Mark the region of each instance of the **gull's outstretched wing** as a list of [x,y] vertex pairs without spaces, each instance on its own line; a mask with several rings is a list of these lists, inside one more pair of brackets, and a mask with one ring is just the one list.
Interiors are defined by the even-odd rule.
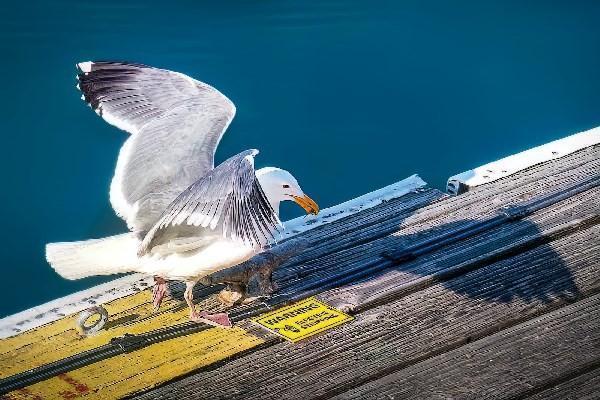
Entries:
[[182,191],[213,168],[215,151],[222,136],[235,114],[235,106],[229,99],[212,87],[179,73],[138,64],[115,62],[84,62],[79,64],[78,87],[83,93],[83,99],[106,121],[132,134],[121,148],[114,177],[111,184],[110,197],[111,203],[117,214],[125,220],[132,231],[147,232],[154,224],[165,209]]
[[194,183],[179,195],[169,206],[154,226],[146,235],[138,252],[140,256],[146,254],[164,233],[168,235],[170,230],[177,230],[179,226],[184,225],[215,229],[219,224],[224,237],[240,240],[251,246],[264,246],[273,236],[274,232],[282,225],[266,197],[255,175],[254,164],[254,157],[259,150],[248,150],[231,157]]

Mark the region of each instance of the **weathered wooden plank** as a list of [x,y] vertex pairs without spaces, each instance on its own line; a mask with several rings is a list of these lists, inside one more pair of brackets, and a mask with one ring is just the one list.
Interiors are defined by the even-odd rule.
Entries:
[[0,340],[10,337],[40,326],[59,320],[97,304],[108,303],[116,299],[128,296],[143,290],[152,285],[152,277],[145,277],[141,274],[131,274],[113,280],[48,302],[0,319]]
[[379,205],[383,202],[391,201],[404,196],[412,192],[417,192],[427,185],[416,173],[400,181],[376,190],[367,193],[339,204],[322,209],[317,216],[299,217],[284,222],[286,229],[279,238],[283,240],[323,225],[331,223],[348,216]]
[[[201,398],[317,398],[331,396],[395,370],[399,369],[465,344],[559,307],[570,301],[583,298],[600,290],[600,226],[590,228],[458,277],[411,294],[385,305],[357,315],[355,321],[336,330],[297,345],[278,343],[268,348],[260,349],[212,371],[203,371],[145,394],[142,398],[179,398],[185,395]],[[551,295],[572,291],[574,286],[577,291],[569,296]]]
[[[600,188],[596,188],[562,201],[551,208],[543,209],[524,220],[506,224],[483,234],[461,241],[435,252],[424,255],[414,261],[404,263],[382,275],[375,280],[370,278],[340,289],[337,294],[335,290],[328,293],[327,298],[329,302],[336,306],[349,310],[370,302],[369,297],[379,297],[386,295],[401,294],[412,286],[423,286],[428,280],[430,285],[445,270],[451,268],[458,264],[489,253],[489,252],[509,245],[519,238],[539,234],[540,230],[545,230],[569,221],[574,218],[582,218],[590,214],[596,214],[600,211],[600,207],[596,200],[600,194]],[[423,236],[427,238],[437,234],[436,232],[453,229],[455,225],[450,225],[436,228],[432,231],[419,232],[416,240],[410,235],[397,237],[393,236],[380,240],[385,243],[381,248],[396,248],[409,245],[419,240]],[[381,256],[375,256],[367,261],[376,261]],[[316,276],[321,273],[315,272]]]
[[[189,317],[189,313],[184,304],[177,300],[167,299],[159,312],[152,312],[151,294],[148,289],[135,294],[114,300],[104,305],[111,316],[105,328],[93,336],[81,337],[75,328],[76,315],[69,316],[53,322],[47,325],[30,330],[19,335],[0,340],[0,379],[53,361],[95,348],[108,342],[113,338],[128,333],[133,334],[140,333],[170,325],[186,322]],[[201,300],[201,306],[213,310],[223,310],[223,306],[212,296]]]
[[[580,178],[587,175],[589,177],[590,173],[591,174],[597,173],[597,169],[596,166],[592,165],[591,168],[585,169],[583,169],[583,173],[581,173],[581,172],[574,174]],[[587,161],[583,161],[576,165],[585,165]],[[566,208],[561,211],[565,212],[569,212],[568,208]],[[584,156],[583,160],[588,160],[589,162],[589,157],[586,159]],[[594,193],[592,197],[598,195]],[[557,184],[557,182],[555,179],[554,183]],[[560,183],[560,180],[558,180],[558,183]],[[576,200],[579,201],[580,199]]]
[[[88,340],[89,341],[74,340],[72,343],[78,344],[78,346],[74,346],[62,340],[60,344],[52,340],[47,341],[49,346],[54,346],[58,345],[66,351],[70,351],[74,352],[82,350],[80,344],[84,343],[88,345],[93,342],[96,344],[99,342],[96,340],[92,341]],[[22,368],[31,367],[31,366],[24,358],[22,362],[14,363]],[[41,363],[46,358],[32,357]],[[30,359],[31,354],[29,351],[25,351],[26,358]],[[46,354],[45,349],[39,348],[41,354]],[[109,332],[109,334],[114,334],[119,332]],[[52,352],[51,354],[56,354],[56,352]],[[68,355],[73,353],[64,353]],[[14,352],[10,357],[14,356]],[[127,329],[129,327],[124,327]],[[60,353],[63,354],[63,352]]]
[[0,397],[5,400],[50,399],[68,399],[81,398],[102,400],[121,398],[133,392],[150,388],[199,368],[210,365],[261,344],[262,339],[248,334],[240,328],[225,329],[213,328],[194,335],[165,341],[128,354],[121,354],[29,386],[24,389],[14,391]]
[[445,194],[437,189],[425,187],[421,187],[400,197],[388,200],[381,200],[380,203],[369,208],[349,214],[326,224],[320,225],[306,231],[302,232],[303,237],[311,240],[315,242],[325,239],[326,240],[331,238],[331,234],[341,230],[346,231],[356,229],[361,229],[384,221],[389,217],[397,216],[397,214],[410,212],[441,200],[449,197],[449,195]]
[[540,391],[526,398],[529,400],[594,400],[600,398],[600,361],[598,365],[592,368],[585,368],[587,371],[568,380],[558,383],[554,382],[550,382],[547,389]]
[[398,224],[417,210],[440,201],[449,197],[436,189],[422,188],[416,193],[407,194],[401,198],[385,202],[373,208],[371,212],[360,212],[304,233],[302,237],[312,242],[311,248],[292,259],[285,265],[297,264],[349,247],[356,246],[367,241],[371,241],[396,231]]
[[510,176],[517,172],[538,164],[554,159],[560,158],[582,149],[595,145],[600,144],[600,128],[596,128],[565,137],[509,156],[450,177],[447,184],[447,192],[457,194],[475,187],[493,182],[501,178]]
[[576,168],[586,163],[591,160],[598,159],[600,155],[600,146],[596,145],[583,149],[564,157],[535,165],[509,177],[506,177],[493,182],[493,185],[486,185],[478,187],[475,191],[490,190],[505,190],[516,185],[520,185],[528,181],[533,177],[540,175],[554,175],[567,170]]
[[[442,196],[438,191],[428,190],[423,193],[415,194],[408,194],[400,199],[396,199],[373,208],[345,218],[330,224],[322,226],[308,232],[315,241],[320,241],[320,243],[326,243],[325,238],[329,238],[331,242],[335,243],[340,237],[344,229],[358,226],[362,227],[364,226],[374,231],[365,234],[363,238],[376,237],[381,235],[382,227],[379,226],[382,221],[389,220],[394,214],[400,214],[399,219],[405,218],[401,214],[409,214],[418,208],[428,203],[435,202]],[[568,168],[569,167],[585,164],[592,157],[598,156],[595,152],[588,150],[584,152],[575,154],[574,159],[569,158]],[[64,321],[60,321],[54,326],[64,326],[65,330],[61,331],[59,330],[55,333],[71,331],[72,317],[65,317]],[[132,310],[124,310],[123,315],[114,315],[115,319],[126,318],[126,314],[136,314]],[[560,165],[549,169],[553,171],[561,171],[568,167]],[[176,285],[173,291],[177,298],[181,297]],[[318,254],[319,249],[315,248],[316,252],[312,255],[313,257]],[[3,344],[3,348],[10,348],[11,346]],[[316,260],[318,264],[323,265],[321,260]],[[356,236],[351,239],[359,241]],[[332,252],[331,247],[325,251]],[[29,335],[33,337],[37,337],[40,335]],[[282,287],[282,282],[277,283]],[[145,306],[145,302],[139,305]],[[392,222],[396,225],[396,220]]]
[[[529,170],[515,176],[523,184],[510,188],[494,191],[488,186],[453,198],[449,198],[418,210],[413,215],[403,216],[402,222],[392,221],[396,226],[396,231],[387,237],[381,238],[375,235],[376,240],[362,240],[356,237],[354,239],[359,245],[333,252],[327,251],[321,256],[313,254],[313,258],[299,263],[293,258],[279,269],[274,276],[280,288],[293,291],[293,286],[303,284],[312,279],[316,279],[345,270],[358,263],[363,263],[377,256],[390,247],[390,238],[397,240],[397,245],[409,245],[425,239],[437,227],[444,229],[458,229],[462,224],[467,225],[471,220],[483,218],[497,212],[500,207],[521,202],[589,178],[600,173],[600,158],[589,160],[573,169],[564,170],[550,176],[532,174]],[[537,172],[543,175],[543,170]]]
[[[544,387],[576,371],[599,365],[600,355],[600,293],[591,297],[465,346],[388,375],[335,397],[340,399],[501,399],[520,398],[539,387]],[[597,387],[595,397],[599,395]]]
[[[396,214],[391,220],[383,219],[379,225],[371,224],[377,233],[373,234],[367,230],[361,235],[353,236],[349,242],[356,243],[352,247],[357,249],[353,252],[349,251],[348,255],[363,254],[366,247],[357,246],[382,236],[381,232],[410,232],[423,231],[436,224],[440,225],[452,220],[464,219],[474,215],[488,215],[502,206],[516,202],[521,202],[541,193],[567,185],[591,175],[600,173],[600,145],[576,153],[565,158],[540,165],[514,175],[510,181],[502,180],[459,197],[443,198],[444,202],[434,201],[429,206],[423,206],[411,215],[408,209]],[[335,225],[330,224],[322,231],[314,230],[309,234],[314,235],[318,234],[314,241],[318,243],[311,252],[306,252],[297,258],[293,258],[281,268],[277,275],[282,286],[288,276],[303,278],[312,272],[310,260],[317,264],[316,269],[326,269],[328,265],[322,257],[336,251],[334,263],[339,265],[341,255],[339,244],[345,239],[345,235],[341,236]],[[347,224],[365,221],[353,221],[349,219]],[[452,215],[458,211],[460,215]],[[445,221],[437,221],[443,217]],[[328,251],[327,246],[333,247]]]
[[[470,263],[499,250],[516,246],[521,241],[526,241],[548,231],[582,218],[600,213],[600,204],[596,201],[600,194],[600,188],[597,187],[561,202],[550,208],[540,210],[525,219],[504,225],[483,234],[450,245],[439,251],[424,255],[417,260],[403,263],[373,279],[366,279],[347,286],[329,291],[326,296],[329,303],[347,311],[365,309],[427,286],[434,283],[451,270],[455,270],[466,263]],[[390,246],[402,245],[402,241],[391,239]]]

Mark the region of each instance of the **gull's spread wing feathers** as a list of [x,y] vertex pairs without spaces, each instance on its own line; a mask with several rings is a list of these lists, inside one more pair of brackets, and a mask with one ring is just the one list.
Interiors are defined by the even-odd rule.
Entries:
[[223,236],[242,241],[251,246],[262,246],[272,239],[274,232],[282,225],[266,197],[255,175],[254,164],[254,156],[258,154],[258,150],[247,150],[230,158],[191,185],[171,203],[154,226],[146,235],[140,247],[138,255],[146,254],[160,238],[164,234],[168,235],[170,230],[176,230],[182,225],[201,227],[213,229],[220,225]]
[[117,214],[125,220],[131,230],[138,232],[148,232],[169,204],[195,181],[213,168],[215,151],[221,138],[235,114],[235,106],[229,99],[212,87],[179,73],[138,64],[114,62],[84,62],[79,64],[78,87],[83,93],[83,99],[107,122],[132,134],[121,148],[114,177],[111,184],[110,197],[111,203]]

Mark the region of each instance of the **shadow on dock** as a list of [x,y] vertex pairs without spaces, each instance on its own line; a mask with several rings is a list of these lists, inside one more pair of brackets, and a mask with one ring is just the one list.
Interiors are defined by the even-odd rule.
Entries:
[[[459,241],[414,261],[400,264],[393,269],[421,276],[441,276],[440,280],[446,288],[471,298],[494,302],[508,303],[518,298],[526,302],[540,301],[546,303],[558,299],[571,300],[579,295],[572,273],[562,259],[560,254],[553,248],[551,239],[545,240],[544,234],[535,223],[525,220],[512,223],[508,223],[490,231],[472,238]],[[472,222],[467,219],[440,226],[414,235],[400,236],[389,236],[384,239],[387,248],[396,249],[444,233],[457,230]],[[502,248],[506,249],[505,256],[492,257],[464,273],[479,273],[481,278],[478,285],[461,285],[460,281],[454,282],[455,275],[449,272],[444,280],[444,272],[456,266],[467,263],[476,258],[492,254]],[[524,238],[532,238],[531,245],[526,243],[520,248],[514,245]]]
[[[369,286],[375,290],[379,283],[377,278],[394,271],[400,272],[393,283],[387,282],[388,286],[410,286],[415,279],[431,277],[430,284],[441,283],[446,288],[464,296],[485,301],[507,303],[519,298],[526,302],[540,301],[546,303],[560,299],[571,301],[580,295],[571,272],[552,245],[553,238],[545,238],[545,233],[535,224],[525,219],[500,225],[489,231],[450,244],[414,259],[380,271],[371,276],[348,283],[335,285],[345,291],[352,291],[353,286]],[[455,232],[477,221],[471,220],[462,220],[438,226],[412,234],[390,234],[398,229],[402,221],[396,220],[392,231],[389,222],[383,232],[372,233],[368,239],[353,232],[337,238],[340,246],[331,246],[331,241],[320,244],[292,259],[275,272],[274,277],[280,288],[279,293],[299,293],[301,287],[311,282],[316,285],[336,275],[343,276],[345,270],[358,264],[366,264],[381,255],[369,254],[369,247],[376,243],[377,248],[396,251],[424,243],[449,232]],[[223,286],[206,287],[198,283],[194,290],[194,297],[198,301],[221,290]],[[172,298],[182,302],[181,308],[186,307],[183,299],[184,283],[168,282]],[[466,285],[453,278],[463,274],[479,274],[480,278],[477,284]],[[354,255],[360,259],[346,258],[345,251],[353,252],[358,241],[366,246],[364,255]],[[456,269],[480,259],[484,260],[457,273]],[[507,249],[507,255],[485,258],[496,253],[501,249]],[[532,243],[522,245],[522,239],[532,238]],[[322,267],[325,263],[330,266],[324,276]]]
[[[411,285],[416,279],[431,277],[429,284],[441,283],[446,288],[468,297],[485,301],[508,303],[519,298],[526,302],[540,301],[546,303],[559,299],[571,301],[580,294],[574,280],[572,273],[552,244],[556,237],[546,237],[547,232],[540,230],[536,224],[526,220],[504,223],[498,227],[466,239],[459,240],[409,261],[400,262],[396,265],[354,282],[338,285],[345,292],[352,292],[354,286],[365,286],[377,292],[380,278],[387,274],[395,274],[381,279],[381,284],[389,288]],[[331,278],[333,273],[343,276],[344,271],[358,263],[355,259],[345,259],[343,253],[326,254],[323,261],[335,267],[328,270],[329,277],[323,275],[321,270],[312,276],[320,264],[320,257],[308,261],[306,267],[296,265],[293,273],[283,270],[280,285],[285,292],[293,291],[309,282]],[[442,225],[413,234],[390,234],[377,238],[376,248],[396,251],[419,245],[443,234],[459,230],[476,221],[470,220],[462,220]],[[480,279],[477,284],[465,284],[453,278],[464,274],[479,274]],[[361,262],[366,265],[381,255],[363,255]],[[372,241],[365,248],[365,254],[369,252],[369,246],[375,246]],[[334,262],[339,256],[339,264]]]

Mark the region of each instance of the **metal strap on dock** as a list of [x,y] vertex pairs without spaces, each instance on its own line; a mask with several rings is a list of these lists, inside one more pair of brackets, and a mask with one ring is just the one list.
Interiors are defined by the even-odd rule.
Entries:
[[[380,259],[357,267],[348,269],[315,282],[311,282],[303,286],[295,287],[294,292],[278,294],[262,303],[231,312],[230,317],[233,322],[238,322],[260,314],[281,305],[308,297],[328,289],[341,286],[372,275],[406,261],[412,260],[457,242],[491,230],[503,224],[522,219],[544,208],[596,187],[600,184],[600,176],[595,176],[586,181],[573,185],[562,190],[522,204],[505,208],[496,216],[469,224],[459,229],[442,234],[420,243],[400,249],[388,251],[382,254]],[[113,339],[107,344],[0,380],[0,394],[21,388],[114,356],[131,352],[153,344],[206,330],[210,326],[189,322],[167,327],[136,335],[127,334]],[[542,238],[537,237],[532,240],[517,245],[521,251],[543,242]],[[504,255],[501,251],[487,258],[473,261],[480,264],[493,261]],[[574,224],[570,229],[591,223],[585,221]],[[597,214],[591,222],[597,224]],[[449,273],[458,273],[451,269]],[[463,265],[460,269],[468,268]]]

